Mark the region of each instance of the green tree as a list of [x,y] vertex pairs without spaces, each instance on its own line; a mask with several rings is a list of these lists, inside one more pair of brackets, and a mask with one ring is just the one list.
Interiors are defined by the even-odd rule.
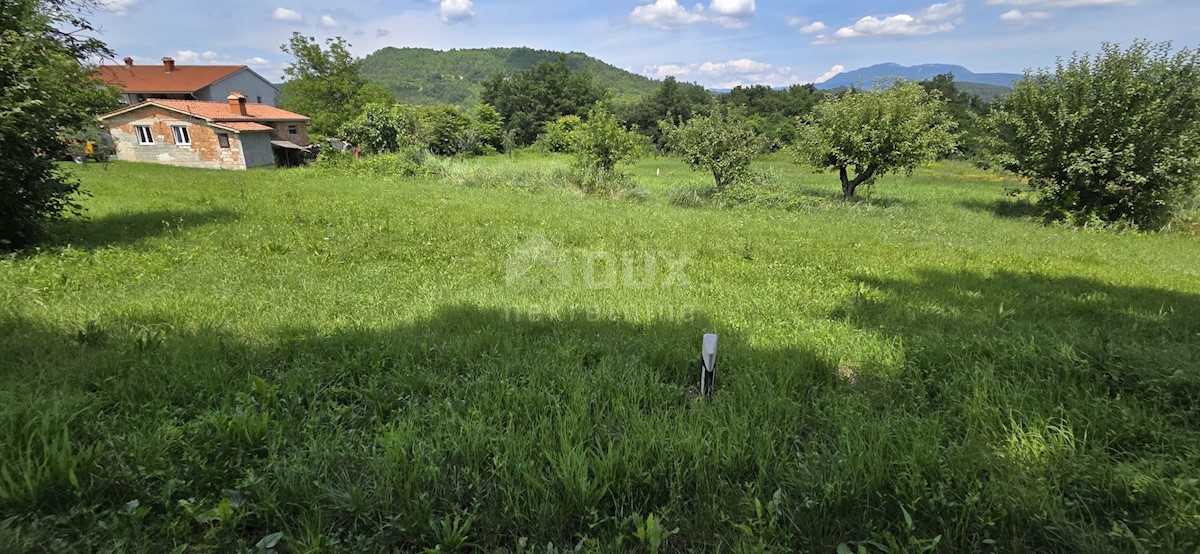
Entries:
[[768,139],[768,149],[777,150],[794,141],[797,133],[797,119],[810,113],[822,94],[812,84],[806,85],[795,85],[782,90],[778,90],[766,85],[738,86],[720,97],[720,103],[745,115],[751,127]]
[[662,128],[658,123],[665,120],[672,124],[677,125],[685,123],[693,117],[707,112],[714,101],[712,94],[699,85],[678,82],[674,77],[667,77],[654,94],[646,97],[632,107],[628,122],[650,138],[657,146],[664,146]]
[[901,81],[888,88],[864,92],[852,92],[826,99],[817,105],[801,127],[797,142],[798,161],[814,167],[834,169],[839,172],[844,199],[852,199],[858,186],[872,182],[876,177],[893,172],[911,173],[917,165],[934,161],[953,151],[956,145],[955,124],[945,111],[942,100],[936,93],[930,94],[919,84]]
[[598,106],[591,111],[587,120],[575,131],[570,134],[574,138],[572,150],[576,157],[578,164],[583,167],[604,172],[613,172],[618,163],[631,161],[641,154],[640,141],[637,133],[630,131],[623,126],[612,113],[602,107]]
[[753,129],[743,117],[721,106],[708,115],[694,118],[681,126],[662,124],[669,148],[680,155],[695,170],[705,170],[713,175],[716,190],[721,191],[743,179],[748,174],[753,157],[763,152],[767,141]]
[[554,121],[548,122],[544,125],[544,131],[538,139],[538,146],[549,152],[571,152],[575,145],[575,134],[583,124],[583,119],[576,115],[564,115]]
[[280,106],[286,109],[312,117],[311,130],[319,134],[333,134],[344,123],[360,115],[368,104],[377,103],[391,104],[395,96],[382,86],[366,81],[360,72],[361,62],[349,52],[350,44],[340,37],[327,39],[325,49],[313,38],[294,32],[288,43],[281,46],[282,51],[293,56],[296,60],[284,68],[286,82],[282,85]]
[[1127,221],[1141,228],[1154,229],[1169,221],[1174,206],[1194,189],[1200,169],[1200,50],[1183,49],[1173,53],[1170,43],[1153,44],[1137,40],[1126,50],[1106,42],[1096,57],[1074,55],[1051,70],[1026,71],[1026,77],[997,108],[991,119],[1000,165],[1026,178],[1038,196],[1039,204],[1050,218],[1072,217],[1078,220]]
[[0,12],[0,251],[25,247],[42,237],[46,223],[81,209],[74,199],[80,191],[78,182],[55,162],[67,152],[63,138],[95,123],[95,117],[105,110],[116,106],[118,91],[101,84],[83,60],[112,56],[111,52],[99,39],[87,37],[95,30],[81,14],[98,5],[89,0],[4,0]]
[[424,135],[425,147],[434,154],[442,156],[451,156],[459,154],[470,154],[478,152],[482,145],[469,117],[455,106],[445,105],[423,106],[418,108],[421,114],[421,125]]
[[371,154],[395,152],[413,142],[418,131],[417,117],[404,111],[400,105],[390,106],[386,104],[369,104],[364,109],[363,113],[340,127],[338,133],[341,137],[360,148],[362,152]]
[[504,150],[503,116],[495,108],[488,104],[479,104],[473,112],[472,122],[480,141],[484,147],[499,152]]
[[919,83],[927,92],[936,93],[944,100],[946,108],[955,123],[959,136],[957,152],[961,156],[978,159],[984,152],[987,132],[983,120],[989,111],[989,105],[978,96],[958,89],[953,73],[944,73]]
[[485,82],[482,97],[483,102],[493,106],[502,116],[505,123],[505,131],[512,131],[518,144],[528,145],[533,143],[546,122],[553,121],[564,115],[584,115],[596,103],[605,98],[607,92],[594,82],[591,73],[570,71],[564,57],[560,57],[556,62],[541,62],[529,69],[511,76],[497,75]]

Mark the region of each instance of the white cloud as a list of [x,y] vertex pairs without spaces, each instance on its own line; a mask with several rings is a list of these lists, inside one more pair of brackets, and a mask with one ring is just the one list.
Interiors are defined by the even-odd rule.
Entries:
[[1019,24],[1030,23],[1036,21],[1050,19],[1053,15],[1048,12],[1040,11],[1024,12],[1018,9],[1014,9],[1004,13],[1000,17],[1001,21],[1006,23]]
[[726,28],[744,28],[756,12],[756,0],[712,0],[707,9],[703,4],[697,4],[689,10],[676,0],[656,0],[652,3],[636,6],[628,18],[635,23],[661,29],[674,29],[700,23],[709,23]]
[[807,34],[817,33],[823,31],[827,28],[826,24],[820,21],[816,21],[810,23],[808,19],[800,17],[789,17],[785,20],[788,26],[798,28],[800,33]]
[[964,5],[962,0],[956,0],[956,1],[934,4],[925,9],[922,13],[921,18],[928,21],[939,21],[946,20],[961,15],[964,10]]
[[661,79],[669,76],[684,77],[690,74],[691,70],[689,66],[677,64],[665,64],[654,66],[646,66],[643,70],[643,74],[654,78]]
[[697,72],[702,75],[714,77],[732,75],[750,75],[770,72],[773,67],[773,65],[743,58],[726,62],[715,63],[713,62],[704,62],[697,67]]
[[702,22],[707,19],[702,5],[698,5],[691,11],[683,7],[675,0],[656,0],[651,4],[636,6],[629,16],[633,22],[661,29],[670,29]]
[[1006,5],[1026,7],[1045,8],[1062,8],[1085,7],[1127,5],[1135,5],[1143,3],[1146,0],[987,0],[987,4],[992,5]]
[[441,0],[439,7],[439,16],[442,21],[447,24],[470,20],[475,17],[473,2],[472,0]]
[[300,12],[290,9],[282,7],[276,7],[273,11],[271,15],[272,20],[283,22],[299,22],[303,21],[303,16]]
[[178,62],[188,64],[197,64],[227,61],[228,58],[219,54],[215,51],[209,50],[202,52],[197,52],[190,50],[179,50],[173,58]]
[[744,58],[720,62],[709,61],[689,64],[669,64],[644,66],[642,74],[659,79],[672,76],[688,81],[696,81],[709,87],[726,89],[754,84],[764,84],[772,86],[783,86],[802,83],[803,81],[791,73],[792,68],[775,66],[771,64]]
[[844,72],[846,68],[842,65],[835,65],[828,71],[824,73],[812,82],[818,84],[827,81],[835,76]]
[[802,34],[810,34],[819,32],[823,31],[828,27],[822,22],[818,21],[804,26],[799,29]]
[[269,68],[275,66],[271,61],[267,59],[262,57],[257,56],[246,60],[245,65],[254,68]]
[[756,4],[755,0],[712,0],[710,7],[711,11],[717,15],[740,18],[744,18],[753,16],[756,10]]
[[[838,29],[833,36],[839,38],[854,38],[872,36],[918,36],[950,31],[956,27],[949,19],[962,15],[964,8],[962,0],[957,0],[950,2],[933,4],[920,12],[919,18],[906,13],[902,13],[881,18],[870,16],[863,17],[852,25]],[[824,37],[818,37],[818,41],[825,40]]]
[[322,27],[332,29],[337,28],[341,28],[343,25],[330,15],[326,14],[321,17],[318,24]]
[[137,4],[139,0],[100,0],[100,6],[104,9],[118,16],[123,16],[127,14],[128,10]]

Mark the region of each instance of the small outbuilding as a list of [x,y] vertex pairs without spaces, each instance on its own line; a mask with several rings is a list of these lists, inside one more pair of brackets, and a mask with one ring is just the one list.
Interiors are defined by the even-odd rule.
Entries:
[[301,158],[300,153],[310,145],[307,129],[308,117],[265,104],[249,103],[244,95],[236,92],[229,95],[226,103],[191,100],[152,98],[100,116],[100,121],[105,124],[115,143],[117,160],[147,162],[188,167],[237,170],[272,165],[291,165]]

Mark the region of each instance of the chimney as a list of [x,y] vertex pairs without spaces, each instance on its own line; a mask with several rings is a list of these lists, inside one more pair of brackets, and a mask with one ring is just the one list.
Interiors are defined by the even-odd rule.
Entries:
[[175,60],[170,57],[163,57],[162,60],[165,69],[167,73],[171,73],[175,71]]
[[247,100],[246,96],[239,92],[232,92],[227,98],[230,110],[233,114],[244,117],[248,116],[247,107],[246,109]]
[[134,59],[131,57],[127,57],[123,60],[124,62],[126,67],[132,68],[134,64]]

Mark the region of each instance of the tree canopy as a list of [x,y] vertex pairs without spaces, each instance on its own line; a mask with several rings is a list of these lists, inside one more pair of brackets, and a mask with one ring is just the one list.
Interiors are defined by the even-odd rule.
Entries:
[[485,83],[482,100],[493,107],[503,116],[505,132],[511,132],[519,145],[529,145],[535,141],[546,123],[554,121],[565,115],[585,116],[594,105],[607,96],[607,91],[595,83],[591,73],[571,70],[563,57],[554,62],[542,62],[529,69],[510,76],[497,74]]
[[677,125],[685,123],[698,114],[707,113],[713,103],[713,95],[700,85],[679,82],[673,77],[667,77],[655,92],[632,106],[626,119],[626,123],[637,128],[641,132],[649,136],[654,143],[660,146],[664,143],[659,122],[664,121]]
[[671,150],[679,154],[695,170],[709,171],[713,176],[716,191],[720,191],[744,178],[749,171],[752,158],[764,150],[765,139],[753,129],[745,119],[721,106],[708,115],[694,118],[680,126],[673,126],[663,122],[664,134]]
[[83,60],[112,56],[111,51],[99,39],[88,37],[94,29],[81,13],[98,6],[90,0],[6,0],[0,13],[0,251],[21,248],[40,238],[48,222],[79,209],[73,199],[79,191],[78,182],[55,162],[66,154],[66,137],[95,124],[95,116],[117,105],[118,92],[100,82]]
[[798,161],[819,168],[830,168],[839,172],[844,199],[852,198],[859,186],[889,172],[912,172],[917,165],[933,161],[951,152],[956,146],[955,124],[945,111],[939,95],[929,93],[918,83],[899,81],[889,88],[863,92],[853,91],[823,100],[803,122],[797,143]]
[[1051,69],[1031,70],[998,107],[990,122],[997,140],[999,164],[1029,180],[1047,217],[1070,218],[1085,222],[1092,219],[1108,222],[1125,221],[1143,228],[1156,228],[1168,222],[1175,204],[1194,189],[1200,169],[1200,50],[1182,49],[1173,53],[1170,43],[1153,44],[1139,40],[1123,51],[1117,44],[1105,44],[1097,56],[1075,55]]
[[326,39],[324,48],[313,38],[294,32],[288,43],[281,46],[282,51],[293,56],[295,60],[284,68],[286,80],[281,89],[280,104],[283,108],[309,116],[312,120],[309,128],[316,134],[331,134],[336,132],[340,125],[361,114],[368,104],[394,102],[394,96],[381,86],[367,81],[361,74],[361,61],[349,52],[350,44],[340,37]]
[[721,104],[746,115],[748,124],[756,131],[768,138],[770,149],[778,149],[795,141],[797,119],[810,113],[823,94],[811,85],[794,85],[782,90],[763,85],[739,86],[720,96]]

